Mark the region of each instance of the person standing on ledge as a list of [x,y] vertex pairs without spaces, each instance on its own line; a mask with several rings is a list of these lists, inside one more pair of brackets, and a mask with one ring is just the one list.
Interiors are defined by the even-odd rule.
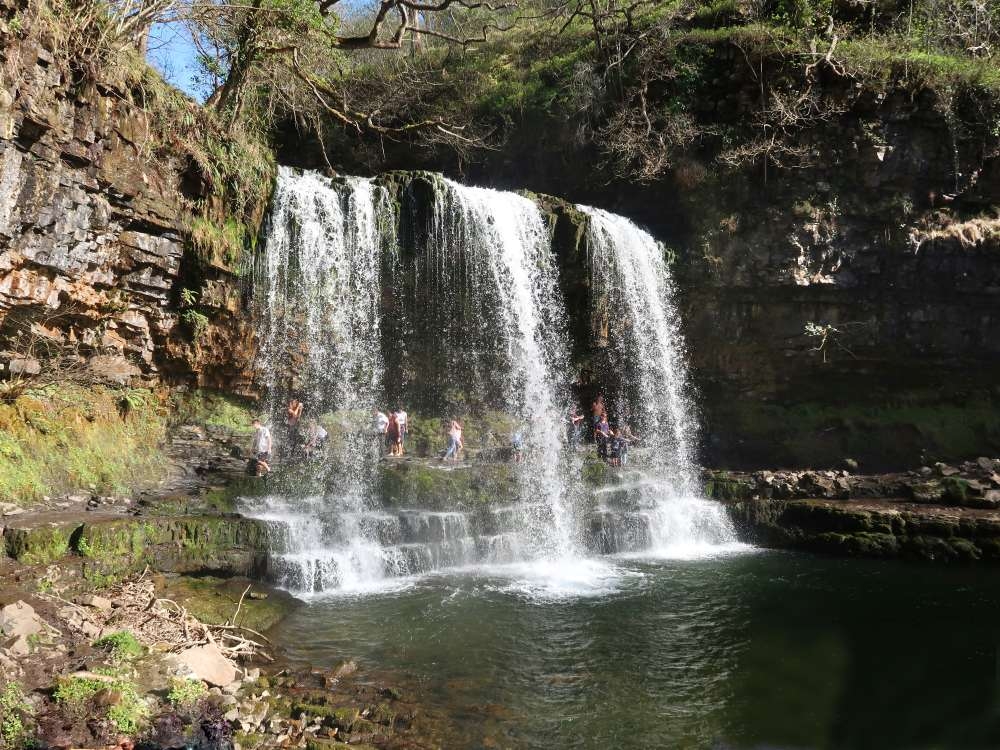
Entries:
[[252,423],[254,434],[251,450],[256,466],[255,474],[258,476],[265,476],[270,473],[271,469],[269,465],[273,447],[273,441],[269,428],[262,424],[260,419],[255,418]]
[[388,416],[377,408],[373,408],[373,425],[375,433],[376,442],[378,442],[380,454],[385,440],[385,436],[389,421]]
[[401,456],[401,436],[400,427],[396,412],[389,413],[385,436],[385,440],[390,456]]
[[303,413],[304,405],[300,400],[293,398],[289,401],[286,411],[286,423],[290,431],[296,430]]
[[593,433],[594,440],[597,446],[597,452],[599,457],[604,460],[608,460],[608,450],[611,433],[606,411],[605,411],[597,417],[597,423]]
[[405,451],[405,441],[407,433],[408,423],[408,414],[400,405],[395,412],[395,416],[399,427],[399,432],[398,451],[397,455],[402,456]]
[[514,463],[519,464],[523,462],[524,448],[524,431],[523,427],[516,427],[511,436],[511,452]]
[[458,454],[464,447],[462,436],[462,428],[459,422],[453,419],[450,424],[448,435],[449,439],[448,448],[442,460],[447,460],[451,457],[456,463],[459,459]]
[[584,416],[580,412],[579,408],[574,405],[571,409],[567,422],[567,436],[568,442],[571,447],[576,448],[580,442],[581,425],[584,420]]

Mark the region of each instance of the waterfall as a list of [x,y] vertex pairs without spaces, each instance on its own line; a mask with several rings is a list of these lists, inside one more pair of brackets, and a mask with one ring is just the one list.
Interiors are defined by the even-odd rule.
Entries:
[[[336,475],[340,491],[334,495],[312,494],[293,500],[271,496],[252,500],[247,511],[275,522],[275,563],[279,583],[300,591],[350,585],[380,579],[387,573],[386,554],[374,529],[360,521],[374,503],[370,493],[378,461],[371,429],[373,407],[379,403],[384,372],[381,342],[380,316],[382,261],[395,255],[395,218],[387,190],[371,180],[351,177],[337,182],[309,172],[300,174],[280,168],[262,254],[256,268],[260,325],[258,365],[272,400],[268,407],[272,414],[283,415],[283,403],[276,402],[277,395],[297,395],[309,406],[309,419],[325,412],[334,413],[342,440],[330,462],[307,468],[315,473]],[[274,426],[279,449],[288,451],[291,436]],[[338,519],[337,528],[330,529],[331,519]]]
[[[306,403],[306,420],[317,418],[330,430],[332,451],[322,462],[288,464],[290,474],[313,479],[306,490],[243,498],[243,511],[269,522],[272,536],[272,574],[278,584],[299,592],[372,590],[433,570],[473,565],[529,566],[545,576],[592,575],[596,564],[581,559],[586,552],[637,552],[678,540],[728,542],[723,511],[696,498],[692,457],[695,423],[687,400],[683,357],[669,272],[656,241],[622,218],[591,208],[588,240],[594,288],[619,310],[624,326],[614,329],[616,364],[636,385],[619,401],[659,456],[635,485],[591,497],[582,480],[582,461],[565,439],[572,373],[567,321],[550,227],[534,201],[514,193],[468,187],[434,175],[329,178],[281,167],[255,276],[260,376],[268,388],[270,414],[284,416],[284,399],[294,394]],[[426,431],[438,420],[475,411],[492,415],[494,439],[507,449],[512,431],[523,434],[523,461],[508,466],[513,478],[499,504],[443,511],[393,506],[383,498],[380,449],[372,424],[373,408],[419,407]],[[478,471],[475,467],[424,461],[422,471]],[[275,428],[279,454],[293,440],[280,423]],[[660,502],[666,485],[673,501]]]
[[698,497],[697,470],[694,459],[698,425],[689,396],[685,350],[675,298],[675,287],[663,246],[628,219],[603,210],[581,205],[577,208],[588,215],[587,240],[590,267],[592,299],[607,315],[611,370],[629,375],[616,400],[618,420],[630,422],[641,430],[641,443],[648,451],[646,472],[653,479],[637,484],[649,546],[660,550],[735,543],[735,529],[721,508]]
[[[525,505],[523,528],[529,530],[535,554],[560,557],[573,553],[575,528],[566,479],[570,470],[563,444],[563,419],[568,403],[565,381],[568,370],[568,347],[564,313],[548,228],[536,204],[522,196],[445,181],[447,189],[436,195],[433,223],[433,244],[428,250],[432,266],[450,269],[464,264],[463,289],[450,288],[440,297],[446,300],[462,294],[474,300],[492,301],[463,325],[477,327],[483,338],[496,342],[503,364],[501,382],[504,411],[513,417],[513,429],[522,431],[525,439],[525,461],[518,466],[522,500],[536,501]],[[533,510],[544,507],[544,519]]]

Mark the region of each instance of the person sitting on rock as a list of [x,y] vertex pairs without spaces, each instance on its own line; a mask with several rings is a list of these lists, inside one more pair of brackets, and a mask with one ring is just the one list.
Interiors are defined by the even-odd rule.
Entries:
[[307,425],[306,439],[303,448],[306,457],[311,459],[318,452],[324,448],[329,436],[327,430],[317,423],[316,420],[310,420]]
[[270,463],[273,446],[273,441],[269,428],[261,423],[260,419],[255,418],[252,423],[254,434],[251,448],[251,452],[256,465],[256,476],[264,476],[271,472]]

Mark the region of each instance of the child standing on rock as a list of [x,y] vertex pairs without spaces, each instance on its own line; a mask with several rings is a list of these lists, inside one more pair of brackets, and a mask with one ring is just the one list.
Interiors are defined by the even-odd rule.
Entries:
[[262,424],[260,420],[255,418],[252,423],[254,434],[251,450],[256,476],[265,476],[270,473],[271,469],[269,465],[273,447],[273,441],[269,428]]

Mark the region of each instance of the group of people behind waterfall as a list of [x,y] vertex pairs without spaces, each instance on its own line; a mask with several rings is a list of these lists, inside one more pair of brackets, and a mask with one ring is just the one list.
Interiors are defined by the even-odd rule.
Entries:
[[394,410],[390,410],[386,413],[377,408],[373,408],[373,424],[377,440],[384,444],[386,450],[390,456],[403,456],[405,451],[405,442],[408,430],[408,414],[401,406]]
[[[573,406],[565,420],[568,444],[575,449],[586,436],[593,440],[599,457],[612,466],[627,466],[629,446],[641,440],[627,425],[622,424],[612,427],[603,395],[598,395],[592,403],[589,425],[577,406]],[[302,421],[306,406],[299,398],[291,398],[285,410],[286,437],[294,455],[298,450],[307,460],[317,457],[329,439],[328,431],[313,418]],[[409,420],[407,412],[400,406],[393,410],[382,411],[377,407],[373,409],[373,430],[379,446],[390,456],[404,456]],[[272,431],[257,418],[252,423],[254,432],[248,472],[257,476],[265,476],[270,473],[274,442]],[[464,450],[463,429],[460,422],[453,418],[446,423],[447,447],[442,457],[443,461],[459,461]],[[510,435],[510,456],[515,463],[522,463],[525,453],[525,432],[523,427],[516,427]]]
[[[329,439],[329,432],[315,419],[309,418],[303,422],[303,415],[305,411],[305,405],[299,398],[291,398],[286,406],[284,423],[286,440],[293,453],[298,452],[307,459],[317,457]],[[258,417],[252,420],[253,435],[251,449],[251,457],[248,464],[248,473],[257,476],[267,476],[271,471],[270,464],[274,448],[274,437],[269,427],[263,424]]]
[[[628,452],[630,445],[639,441],[639,436],[634,434],[628,425],[620,424],[612,428],[609,421],[607,409],[603,395],[598,395],[591,405],[591,427],[593,440],[596,446],[598,456],[610,465],[615,466],[625,466],[628,462]],[[582,423],[582,419],[575,410],[574,415]]]
[[[380,443],[384,445],[389,456],[403,456],[405,452],[405,442],[408,434],[409,418],[406,411],[401,407],[384,412],[376,407],[373,411],[373,425],[376,436]],[[453,419],[448,422],[447,432],[448,446],[441,460],[452,460],[457,461],[464,447],[462,436],[462,426],[457,420]]]

